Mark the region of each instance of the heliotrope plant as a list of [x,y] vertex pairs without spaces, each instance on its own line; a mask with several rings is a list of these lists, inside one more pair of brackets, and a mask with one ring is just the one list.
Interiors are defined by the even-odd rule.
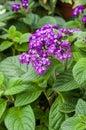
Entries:
[[[46,24],[42,26],[34,32],[33,30],[30,31],[35,33],[31,34],[27,33],[25,34],[21,33],[15,26],[10,27],[5,34],[0,36],[2,42],[4,38],[4,42],[0,44],[0,53],[7,54],[11,52],[14,56],[8,57],[0,62],[0,130],[86,130],[86,37],[85,26],[83,32],[75,23],[75,27],[72,26],[73,24],[66,28],[64,24],[61,28],[57,25],[51,24]],[[85,9],[78,6],[79,14],[75,8],[75,12],[76,18],[83,18],[83,22],[85,22]],[[20,55],[19,57],[20,52],[24,52]],[[6,48],[8,50],[6,53]],[[81,22],[80,26],[83,23]],[[18,54],[18,56],[14,55]],[[23,46],[28,45],[29,46]],[[20,9],[20,4],[19,7]]]

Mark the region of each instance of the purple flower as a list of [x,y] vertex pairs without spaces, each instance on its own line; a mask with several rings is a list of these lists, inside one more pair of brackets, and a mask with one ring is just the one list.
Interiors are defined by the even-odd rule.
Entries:
[[26,9],[27,9],[29,4],[28,0],[21,0],[22,6],[23,7]]
[[82,22],[86,23],[86,15],[83,15],[82,20]]
[[71,55],[72,57],[70,50],[71,52],[70,43],[66,41],[62,41],[64,40],[63,39],[65,40],[63,34],[68,36],[70,34],[70,30],[72,30],[67,28],[60,29],[59,28],[57,33],[54,32],[54,29],[52,25],[48,24],[49,25],[44,25],[44,26],[37,30],[36,31],[35,33],[30,36],[29,41],[29,51],[26,53],[22,53],[24,54],[20,55],[19,59],[21,63],[29,64],[31,62],[37,74],[40,75],[46,72],[47,68],[47,67],[51,65],[49,57],[53,57],[52,56],[56,58],[61,61],[64,61],[66,59],[71,58]]
[[22,53],[19,57],[20,64],[21,63],[29,64],[30,60],[30,57],[27,53]]
[[75,17],[82,13],[84,9],[84,6],[80,5],[78,6],[73,9],[72,17]]
[[13,4],[11,8],[13,10],[11,11],[16,11],[20,10],[20,4]]

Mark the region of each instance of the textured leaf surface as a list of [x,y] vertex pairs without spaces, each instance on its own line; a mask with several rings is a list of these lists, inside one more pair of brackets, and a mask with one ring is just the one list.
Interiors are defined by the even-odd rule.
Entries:
[[53,86],[53,89],[58,92],[59,91],[67,91],[75,89],[80,87],[74,79],[72,75],[72,74],[71,70],[67,70],[69,71],[66,71],[62,73],[59,75],[58,76]]
[[[80,118],[76,117],[72,117],[70,118],[69,118],[65,121],[63,122],[62,127],[61,125],[62,130],[78,130],[77,127],[77,126],[81,120]],[[83,130],[83,129],[82,128],[82,130]]]
[[13,57],[9,57],[4,60],[0,63],[0,71],[3,72],[4,75],[8,78],[17,77],[15,78],[19,77],[17,78],[21,77],[22,79],[22,80],[30,82],[28,81],[36,81],[42,79],[48,79],[48,78],[53,71],[54,71],[57,66],[57,64],[58,64],[60,63],[56,61],[58,60],[51,60],[51,66],[47,68],[47,72],[41,76],[38,76],[33,68],[31,64],[27,65],[23,64],[20,64],[19,59],[18,61],[19,56],[15,56]]
[[80,115],[78,114],[85,115],[86,117],[86,102],[81,99],[79,99],[77,104],[76,107],[75,112],[76,110],[76,115]]
[[53,104],[50,110],[49,117],[49,130],[58,130],[60,127],[62,123],[65,119],[65,114],[61,113],[59,110],[59,106],[62,102],[60,98],[57,98]]
[[5,95],[13,95],[21,92],[29,88],[30,85],[31,87],[31,84],[29,84],[29,85],[24,82],[23,81],[22,79],[18,78],[11,78],[8,83],[5,91]]
[[9,109],[7,114],[5,118],[5,124],[8,130],[35,130],[35,120],[33,112],[31,107],[29,106],[25,106],[27,107],[19,108],[20,107],[11,108]]
[[26,91],[22,93],[17,95],[16,97],[15,106],[20,106],[32,103],[34,101],[40,96],[41,92],[41,91],[37,89],[38,88],[31,86],[33,87],[29,87],[31,88]]
[[79,84],[84,84],[85,86],[86,82],[86,58],[81,58],[75,65],[73,69],[73,74],[74,78],[77,82]]

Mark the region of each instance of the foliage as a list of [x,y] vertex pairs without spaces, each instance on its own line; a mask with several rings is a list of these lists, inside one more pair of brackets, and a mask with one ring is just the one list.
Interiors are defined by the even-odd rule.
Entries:
[[[23,8],[17,12],[12,12],[11,7],[14,2],[13,1],[1,0],[0,3],[1,4],[0,11],[0,130],[59,130],[86,130],[86,23],[81,22],[82,14],[73,20],[73,18],[67,21],[64,20],[60,13],[60,10],[56,7],[58,0],[29,0],[29,5],[26,10]],[[81,30],[78,32],[74,32],[72,36],[71,34],[66,37],[64,37],[63,42],[66,38],[66,41],[71,43],[71,48],[72,58],[61,61],[52,56],[51,59],[49,56],[51,62],[51,66],[47,67],[47,71],[42,75],[37,75],[33,68],[33,66],[31,63],[27,65],[19,63],[19,55],[23,52],[27,52],[28,50],[29,38],[37,29],[41,28],[44,24],[51,24],[52,26],[57,25],[61,28],[71,29],[75,28],[79,28]],[[86,0],[76,0],[74,6],[82,4],[86,4]],[[72,0],[60,0],[60,1],[68,3],[72,4]],[[59,30],[54,30],[56,34]],[[83,13],[86,14],[86,8]],[[15,1],[19,3],[19,0]],[[64,35],[65,36],[68,34]]]

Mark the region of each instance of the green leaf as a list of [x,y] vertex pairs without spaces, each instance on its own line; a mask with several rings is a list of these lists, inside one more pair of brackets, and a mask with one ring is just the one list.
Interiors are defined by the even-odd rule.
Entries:
[[36,73],[32,65],[32,64],[27,65],[23,64],[20,64],[19,59],[18,60],[19,56],[11,56],[13,57],[9,57],[4,60],[0,63],[0,69],[1,69],[0,71],[3,72],[3,73],[8,79],[14,77],[18,78],[21,77],[23,81],[30,82],[39,82],[39,83],[44,80],[47,80],[49,77],[53,72],[57,66],[57,64],[60,64],[59,61],[55,60],[57,59],[52,59],[51,62],[51,66],[47,68],[47,69],[46,73],[40,76],[36,74]]
[[4,80],[4,76],[2,72],[0,72],[0,85],[2,85]]
[[41,18],[37,24],[38,29],[39,28],[46,24],[50,24],[54,25],[58,23],[57,22],[55,18],[51,16],[45,16]]
[[30,13],[26,16],[28,17],[23,18],[24,23],[25,23],[29,25],[33,25],[37,24],[37,23],[40,18],[37,14]]
[[77,85],[77,83],[74,79],[72,75],[72,74],[71,70],[66,70],[68,71],[65,71],[58,75],[58,76],[54,84],[53,83],[53,88],[56,92],[61,91],[67,91],[75,89],[80,87],[78,83]]
[[63,26],[65,24],[65,20],[61,17],[57,16],[53,17],[56,19],[58,25]]
[[[25,43],[21,44],[16,44],[15,47],[16,50],[21,52],[25,52],[28,51],[28,43]],[[20,43],[20,40],[19,41]]]
[[72,103],[66,102],[64,103],[63,103],[59,106],[59,110],[64,113],[70,113],[75,111],[75,107]]
[[35,120],[33,112],[31,107],[29,106],[27,106],[22,108],[16,107],[14,107],[9,109],[5,118],[5,124],[8,130],[35,130]]
[[50,9],[52,10],[49,10],[53,13],[55,9],[57,1],[58,0],[50,0]]
[[12,25],[9,29],[8,32],[8,33],[12,35],[13,34],[16,32],[16,27]]
[[60,97],[56,99],[52,106],[50,110],[49,117],[49,130],[58,130],[60,127],[62,123],[65,119],[65,114],[61,113],[59,109],[59,105],[61,105],[62,101],[60,98]]
[[29,40],[29,36],[32,34],[28,33],[23,34],[20,38],[20,44],[23,43],[30,41]]
[[7,100],[0,98],[0,118],[1,118],[6,108],[7,102]]
[[73,59],[76,61],[80,60],[79,59],[84,57],[82,53],[79,51],[80,52],[76,51],[75,51],[73,52],[72,53]]
[[15,13],[11,11],[10,12],[6,12],[6,13],[0,15],[0,22],[6,21],[13,18],[15,16],[13,14]]
[[63,26],[63,27],[70,28],[80,28],[81,24],[79,21],[68,21],[70,22],[66,22]]
[[13,45],[13,42],[7,41],[3,41],[0,45],[0,52],[1,52],[7,49]]
[[83,85],[81,84],[85,85],[86,83],[86,58],[81,58],[75,65],[73,68],[73,74],[74,78],[77,82],[78,84]]
[[22,79],[18,78],[11,78],[8,83],[6,89],[4,93],[6,95],[13,95],[21,92],[27,89],[28,89],[29,85],[30,86],[32,85],[30,84],[25,83]]
[[[79,130],[77,129],[76,129],[78,124],[82,121],[81,120],[79,117],[73,117],[69,118],[65,121],[63,122],[62,127],[61,125],[62,130]],[[83,130],[83,129],[82,128],[82,130]]]
[[0,22],[0,28],[6,25],[4,22]]
[[37,89],[37,87],[36,86],[32,87],[34,86],[30,87],[30,90],[28,87],[28,90],[22,93],[17,95],[16,98],[15,102],[15,106],[21,106],[32,103],[34,101],[40,96],[41,92],[41,90]]
[[32,71],[32,67],[31,64],[29,65],[20,64],[19,59],[18,61],[19,56],[11,56],[13,57],[9,57],[4,60],[0,63],[0,71],[3,72],[4,75],[8,78],[17,77],[15,78],[22,76],[24,74],[26,74],[26,72],[29,73],[29,71]]
[[81,99],[79,99],[77,104],[76,107],[75,111],[76,113],[75,112],[76,116],[82,114],[80,115],[85,115],[86,117],[86,102]]

